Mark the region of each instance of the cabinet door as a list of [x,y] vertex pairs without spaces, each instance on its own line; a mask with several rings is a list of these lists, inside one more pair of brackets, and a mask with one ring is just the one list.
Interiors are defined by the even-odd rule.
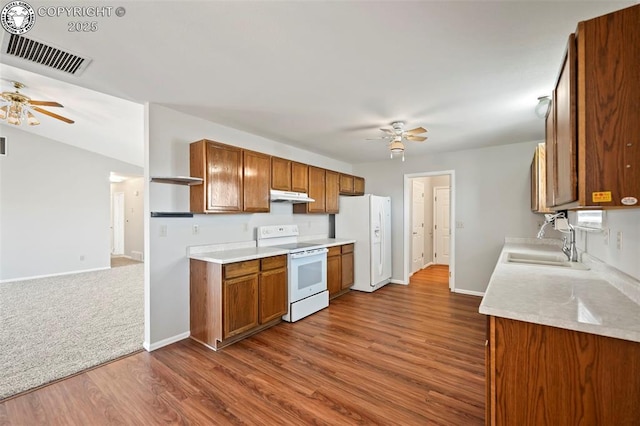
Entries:
[[325,188],[326,193],[325,194],[325,212],[334,214],[339,212],[339,183],[340,177],[339,173],[327,170],[325,172],[326,187]]
[[223,288],[223,340],[251,329],[258,325],[258,274],[250,275],[224,281]]
[[640,200],[640,4],[599,17],[579,23],[577,35],[578,51],[578,112],[580,193],[579,198],[582,205],[597,205],[605,207],[640,207],[634,200]]
[[244,158],[243,159],[243,198],[243,211],[250,212],[270,212],[270,188],[271,166],[271,159],[269,155],[251,151],[243,151]]
[[[342,290],[350,288],[354,282],[354,255],[353,251],[349,252],[341,254],[341,288]],[[351,248],[354,246],[350,244]],[[345,247],[343,246],[343,252]]]
[[575,37],[572,33],[569,39],[564,60],[555,90],[555,141],[556,149],[554,155],[555,170],[554,183],[554,201],[556,206],[577,201],[577,133],[576,110],[576,87],[577,83],[576,64],[577,66]]
[[360,177],[354,177],[354,194],[357,195],[364,195],[365,191],[365,179]]
[[260,325],[278,318],[286,314],[287,310],[287,268],[279,269],[262,272],[260,276],[259,314],[260,318]]
[[329,293],[329,297],[332,297],[341,291],[341,281],[342,277],[341,266],[341,255],[339,254],[340,248],[336,247],[338,254],[327,257],[327,285]]
[[555,193],[556,189],[555,176],[555,153],[556,149],[555,136],[555,100],[556,96],[554,91],[547,115],[545,125],[545,162],[546,168],[545,172],[546,194],[545,202],[547,206],[555,206]]
[[326,186],[325,169],[312,166],[308,166],[309,186],[308,195],[316,201],[314,202],[306,204],[308,213],[324,213],[326,209],[325,200],[325,190]]
[[242,171],[243,163],[242,150],[238,148],[213,142],[206,142],[206,169],[205,182],[207,194],[206,198],[207,202],[206,209],[209,212],[242,212],[242,190],[243,192]]
[[347,195],[352,195],[354,192],[354,176],[344,174],[340,174],[340,194]]
[[309,191],[308,178],[309,180],[308,169],[308,165],[295,162],[291,162],[291,190],[297,192],[301,192],[308,193]]
[[291,162],[292,161],[276,157],[271,157],[271,188],[275,190],[291,191]]
[[537,212],[539,208],[538,191],[538,178],[539,180],[538,172],[538,160],[537,150],[534,154],[530,167],[530,175],[531,205],[531,209],[533,212]]

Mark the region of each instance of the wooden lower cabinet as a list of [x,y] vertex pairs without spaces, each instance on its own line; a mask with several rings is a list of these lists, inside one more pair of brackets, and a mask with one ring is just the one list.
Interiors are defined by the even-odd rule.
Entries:
[[628,425],[638,425],[640,416],[640,343],[497,317],[489,317],[487,360],[487,425]]
[[288,292],[287,281],[286,256],[279,256],[263,260],[262,265],[259,284],[259,323],[263,324],[280,318],[287,313]]
[[258,324],[258,274],[251,274],[251,275],[224,281],[223,286],[223,325],[224,329],[223,334],[223,339],[227,339],[251,329],[255,328]]
[[194,259],[190,259],[190,322],[191,338],[215,350],[225,346],[278,323],[286,312],[287,295],[287,283],[286,254],[267,258],[227,264],[223,265]]
[[330,299],[335,298],[349,291],[354,281],[354,263],[353,244],[330,247],[327,256],[327,283]]
[[354,283],[354,244],[349,244],[341,246],[341,290],[348,290]]

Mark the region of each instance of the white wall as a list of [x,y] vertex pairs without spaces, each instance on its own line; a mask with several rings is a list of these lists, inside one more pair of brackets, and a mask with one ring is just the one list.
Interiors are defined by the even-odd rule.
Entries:
[[[595,233],[580,231],[576,231],[576,239],[578,247],[595,257],[640,281],[640,207],[631,209],[606,210],[604,227],[609,230],[609,241],[606,245],[602,233]],[[622,232],[622,243],[621,250],[617,248],[617,233]],[[575,224],[575,213],[569,212],[570,222]]]
[[[189,211],[189,187],[154,183],[149,186],[149,199],[145,213],[149,235],[145,278],[147,287],[145,347],[153,349],[158,346],[184,336],[189,332],[189,264],[186,254],[187,247],[192,245],[211,244],[255,240],[255,227],[270,224],[295,223],[299,225],[301,235],[329,235],[329,215],[293,215],[291,204],[271,203],[271,214],[231,214],[197,215],[193,218],[151,218],[147,215],[152,211]],[[342,172],[352,173],[351,165],[247,133],[178,112],[162,106],[152,104],[147,106],[148,133],[146,155],[145,177],[189,175],[189,143],[205,138]],[[192,229],[193,224],[199,224],[199,233],[193,236]],[[160,228],[166,226],[167,234],[164,238],[160,236]]]
[[456,200],[456,221],[463,222],[464,228],[456,229],[455,254],[455,289],[481,292],[485,290],[506,236],[536,237],[540,217],[530,212],[529,166],[538,141],[455,152],[433,154],[415,158],[408,152],[404,163],[397,160],[385,160],[380,162],[354,165],[354,173],[366,178],[367,192],[392,196],[392,224],[393,280],[402,281],[404,264],[403,223],[403,184],[404,174],[455,170]]
[[14,126],[2,125],[2,133],[8,140],[8,155],[0,158],[0,281],[105,268],[110,267],[110,171],[142,174],[142,168],[22,131]]
[[124,255],[134,258],[133,252],[144,253],[144,177],[130,178],[122,182],[112,183],[111,188],[111,194],[118,192],[124,193],[124,217],[125,221],[124,238]]

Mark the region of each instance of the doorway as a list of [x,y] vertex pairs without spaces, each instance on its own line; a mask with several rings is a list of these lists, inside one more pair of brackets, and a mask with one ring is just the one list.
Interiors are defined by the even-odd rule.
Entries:
[[455,222],[455,175],[453,169],[443,171],[408,174],[404,175],[404,229],[403,233],[404,259],[404,273],[403,282],[408,284],[411,275],[432,265],[439,265],[448,266],[449,274],[449,287],[452,292],[455,287],[455,229],[449,225]]

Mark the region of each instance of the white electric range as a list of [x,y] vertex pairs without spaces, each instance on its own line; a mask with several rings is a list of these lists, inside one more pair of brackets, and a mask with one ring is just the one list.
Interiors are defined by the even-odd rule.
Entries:
[[321,245],[305,242],[298,242],[299,230],[297,225],[276,225],[257,227],[257,247],[275,247],[288,250],[288,307],[287,314],[282,317],[285,321],[294,322],[327,307],[329,303],[329,294],[327,288],[327,248]]

